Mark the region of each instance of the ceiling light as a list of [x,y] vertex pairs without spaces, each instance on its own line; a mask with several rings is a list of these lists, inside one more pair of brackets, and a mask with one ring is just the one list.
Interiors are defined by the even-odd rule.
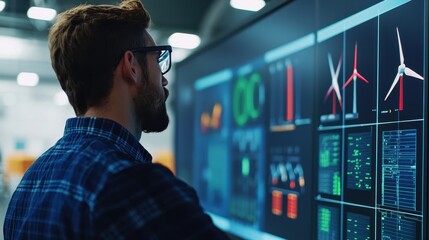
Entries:
[[188,49],[193,49],[199,46],[201,41],[199,36],[198,35],[183,33],[173,33],[168,39],[168,43],[173,46],[172,47]]
[[27,12],[27,16],[30,18],[35,19],[49,21],[53,20],[57,14],[56,10],[50,8],[36,7],[30,7]]
[[17,81],[18,85],[25,86],[35,86],[37,85],[39,81],[39,77],[38,74],[30,72],[20,72],[17,77]]
[[258,11],[265,6],[265,1],[261,0],[230,0],[230,5],[234,8],[242,10],[253,11]]
[[3,9],[4,10],[6,4],[5,1],[0,1],[0,13]]

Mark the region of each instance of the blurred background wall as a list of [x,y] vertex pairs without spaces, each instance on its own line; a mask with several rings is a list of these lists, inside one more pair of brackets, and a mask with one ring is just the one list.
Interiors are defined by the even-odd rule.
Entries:
[[[3,226],[4,212],[7,206],[9,198],[25,171],[37,157],[55,143],[62,135],[66,119],[75,116],[73,110],[60,87],[50,63],[47,41],[48,32],[58,13],[82,3],[95,4],[117,4],[120,0],[91,0],[87,1],[77,0],[72,1],[50,0],[0,0],[0,7],[0,226]],[[150,32],[158,44],[173,44],[173,68],[166,76],[170,83],[170,90],[174,84],[174,64],[182,60],[206,44],[227,33],[250,17],[254,11],[244,11],[233,8],[229,0],[189,0],[185,1],[163,0],[143,0],[142,2],[151,14],[153,24]],[[172,91],[167,106],[170,118],[170,124],[167,130],[161,133],[142,134],[141,142],[152,154],[155,161],[161,162],[169,167],[174,171],[174,151],[173,146],[174,118],[174,111],[172,107],[176,93]],[[199,40],[192,46],[178,45],[174,45],[170,38],[175,33],[191,34]]]

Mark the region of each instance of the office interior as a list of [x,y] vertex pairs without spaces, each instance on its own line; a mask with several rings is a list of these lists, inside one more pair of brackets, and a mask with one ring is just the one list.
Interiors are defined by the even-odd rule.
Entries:
[[[143,134],[140,142],[154,156],[154,161],[163,164],[196,189],[203,206],[218,227],[235,239],[428,239],[428,158],[427,154],[428,58],[428,0],[373,0],[351,1],[325,0],[237,0],[178,1],[170,0],[142,1],[151,14],[153,22],[150,32],[158,45],[172,44],[172,69],[166,75],[170,96],[166,103],[171,123],[164,132]],[[66,119],[75,115],[51,68],[47,39],[49,29],[58,13],[81,3],[99,4],[119,2],[111,0],[68,1],[52,0],[1,0],[0,6],[0,226],[10,197],[28,167],[62,136]]]
[[[34,161],[41,154],[56,142],[62,136],[66,118],[76,116],[59,84],[51,66],[47,40],[49,30],[55,20],[57,14],[80,4],[116,4],[120,1],[107,0],[75,1],[63,1],[5,0],[0,2],[0,225],[3,226],[3,220],[9,199],[25,171]],[[157,44],[168,44],[168,38],[174,33],[184,33],[197,38],[198,42],[192,46],[174,46],[172,70],[165,76],[169,81],[169,88],[174,85],[174,78],[175,64],[181,61],[210,39],[231,28],[230,24],[226,24],[220,16],[227,16],[234,22],[238,23],[251,16],[253,12],[233,9],[227,1],[187,1],[186,3],[168,0],[160,1],[143,1],[144,6],[150,11],[152,19],[152,25],[150,32]],[[160,162],[174,171],[174,148],[173,144],[174,126],[174,110],[172,104],[175,93],[170,89],[170,97],[167,104],[170,120],[169,127],[161,133],[144,134],[141,139],[141,143],[152,153],[155,162]],[[31,9],[42,11],[33,13],[37,16],[31,16]]]

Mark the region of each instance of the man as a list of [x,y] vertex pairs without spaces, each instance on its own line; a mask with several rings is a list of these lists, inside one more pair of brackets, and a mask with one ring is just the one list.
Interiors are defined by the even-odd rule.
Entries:
[[226,235],[214,226],[209,216],[205,214],[193,189],[178,179],[166,167],[151,163],[151,156],[139,142],[142,132],[162,132],[169,123],[165,102],[168,96],[167,79],[163,76],[171,67],[171,46],[157,46],[147,30],[150,23],[150,16],[139,0],[126,0],[118,6],[104,5],[82,5],[60,14],[49,34],[49,45],[52,64],[62,88],[66,93],[77,117],[67,120],[64,135],[58,142],[38,158],[26,173],[13,195],[6,214],[4,228],[4,239],[227,239]]

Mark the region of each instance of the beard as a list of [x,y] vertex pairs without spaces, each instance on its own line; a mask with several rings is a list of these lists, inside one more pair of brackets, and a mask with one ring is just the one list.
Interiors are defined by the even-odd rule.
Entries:
[[169,123],[169,118],[168,116],[165,102],[169,94],[167,89],[164,89],[164,92],[160,92],[156,87],[149,83],[147,84],[140,84],[139,91],[137,96],[134,100],[137,116],[142,131],[147,133],[152,132],[160,132],[166,129]]

